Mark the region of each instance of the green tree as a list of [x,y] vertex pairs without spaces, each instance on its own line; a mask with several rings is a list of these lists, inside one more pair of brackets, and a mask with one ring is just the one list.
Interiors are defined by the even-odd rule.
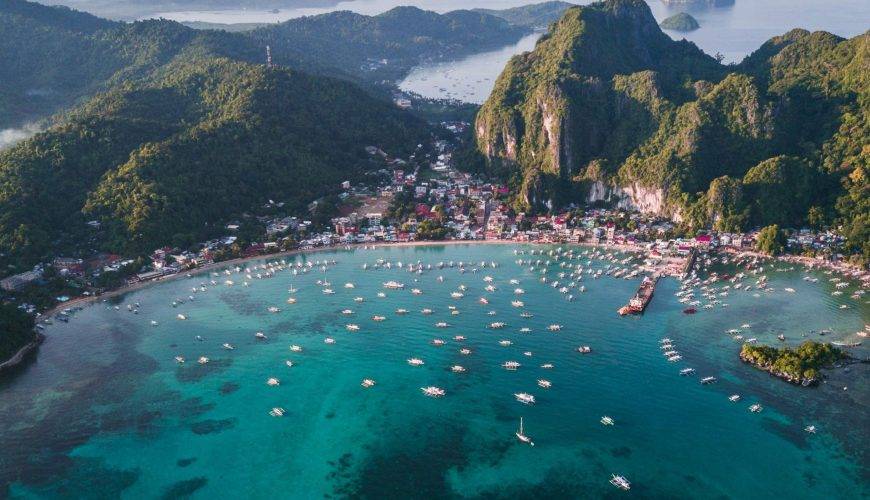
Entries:
[[812,228],[816,230],[820,230],[825,226],[827,218],[825,212],[821,207],[816,205],[809,208],[806,219],[808,225]]
[[772,255],[779,255],[784,251],[787,240],[784,232],[780,229],[778,225],[774,224],[764,228],[759,232],[756,246],[759,251]]

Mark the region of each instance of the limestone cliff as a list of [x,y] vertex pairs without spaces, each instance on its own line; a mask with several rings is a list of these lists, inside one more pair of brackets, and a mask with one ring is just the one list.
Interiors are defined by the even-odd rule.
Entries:
[[[832,211],[841,175],[861,170],[846,177],[853,202],[841,205],[858,214],[867,168],[860,137],[868,127],[868,34],[847,41],[827,33],[795,30],[768,42],[739,65],[722,65],[688,41],[675,41],[663,33],[643,0],[610,0],[567,10],[530,52],[513,57],[500,76],[491,95],[478,114],[475,127],[478,148],[492,172],[506,177],[513,189],[513,204],[517,210],[542,211],[576,202],[596,202],[672,216],[695,224],[718,223],[731,227],[774,222],[799,224],[814,204]],[[801,190],[786,211],[748,199],[752,195],[762,195],[760,185],[766,189]],[[773,172],[801,169],[800,175],[781,175],[759,184],[743,178],[752,168],[763,163]],[[723,196],[722,188],[744,192],[748,196]]]

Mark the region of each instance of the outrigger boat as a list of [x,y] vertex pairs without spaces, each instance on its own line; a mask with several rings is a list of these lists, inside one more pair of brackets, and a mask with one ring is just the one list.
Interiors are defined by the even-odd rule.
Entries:
[[428,387],[422,387],[421,390],[426,396],[437,398],[442,397],[446,394],[445,390],[434,386],[430,386]]
[[533,395],[526,393],[514,393],[516,400],[524,404],[530,405],[535,403],[535,398]]
[[623,490],[628,490],[632,487],[629,482],[625,477],[618,475],[612,474],[610,481],[611,484]]

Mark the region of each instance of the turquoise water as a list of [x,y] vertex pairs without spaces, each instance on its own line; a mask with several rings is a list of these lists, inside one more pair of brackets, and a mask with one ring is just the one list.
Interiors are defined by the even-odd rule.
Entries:
[[[637,280],[583,277],[587,290],[573,302],[537,279],[539,274],[515,263],[514,246],[468,246],[348,250],[289,257],[291,261],[336,259],[337,265],[296,276],[284,271],[243,288],[244,274],[183,278],[132,292],[114,302],[88,306],[69,323],[50,326],[36,362],[0,384],[0,483],[11,497],[177,497],[189,494],[201,498],[278,497],[605,497],[854,498],[868,495],[867,442],[868,381],[866,364],[832,374],[829,383],[813,389],[793,387],[738,362],[739,344],[723,333],[748,322],[759,342],[774,344],[780,332],[797,344],[801,332],[832,328],[828,339],[844,338],[870,322],[869,307],[845,294],[835,297],[824,273],[816,284],[804,282],[800,271],[769,273],[773,288],[794,287],[797,293],[732,293],[721,307],[686,317],[674,294],[680,286],[674,279],[662,280],[644,317],[620,318],[615,312],[637,288]],[[381,258],[394,262],[496,261],[500,267],[459,274],[458,268],[428,271],[418,276],[399,269],[361,269]],[[664,360],[658,347],[661,337],[670,337],[685,359],[677,364]],[[519,279],[530,320],[519,316],[510,279]],[[210,279],[219,283],[175,308],[169,304]],[[521,415],[536,446],[522,445],[514,436]],[[623,493],[607,483],[611,473],[626,475],[633,487]],[[439,385],[448,393],[441,399],[425,398],[419,387]],[[527,407],[514,400],[514,392],[534,393],[538,404]],[[381,283],[393,279],[406,283],[405,291],[384,290]],[[462,356],[454,335],[463,335],[472,355]],[[323,295],[317,280],[330,280],[335,295]],[[499,367],[508,359],[523,363],[515,373]],[[461,283],[469,287],[463,299],[449,297]],[[298,287],[296,304],[285,304],[290,286]],[[718,376],[719,384],[701,386],[700,376]],[[485,293],[485,275],[493,276],[496,292]],[[679,368],[695,367],[696,377],[680,377]],[[273,406],[287,410],[283,419],[267,414]],[[755,401],[765,405],[760,415],[746,410]],[[508,323],[501,331],[485,328],[494,320]],[[539,377],[553,381],[550,390],[537,387]],[[565,325],[559,334],[546,331],[552,322]],[[820,428],[816,436],[801,431],[809,423]],[[362,378],[376,379],[376,387],[362,389]],[[125,305],[139,302],[140,314],[128,313]],[[617,423],[607,428],[598,422],[605,414]],[[409,357],[423,358],[425,366],[408,366]],[[453,363],[467,367],[467,374],[451,373]],[[592,354],[576,353],[579,345],[591,345]],[[280,378],[280,387],[267,386],[268,377]],[[744,396],[738,404],[726,398],[735,392]],[[359,333],[345,330],[348,322],[360,325]],[[253,337],[258,330],[270,337],[264,342]],[[304,347],[303,353],[290,352],[291,343]],[[380,324],[370,318],[378,313],[387,317]],[[205,366],[195,362],[201,355],[211,359]],[[440,347],[430,344],[437,337],[447,341]],[[455,305],[461,314],[451,315],[447,305]]]

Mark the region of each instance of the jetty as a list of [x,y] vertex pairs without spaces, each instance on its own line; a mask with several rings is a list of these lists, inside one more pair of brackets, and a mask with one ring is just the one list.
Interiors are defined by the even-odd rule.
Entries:
[[645,277],[641,283],[635,295],[630,299],[628,304],[619,309],[618,313],[622,316],[633,314],[642,314],[652,299],[659,276],[657,273],[651,277]]

